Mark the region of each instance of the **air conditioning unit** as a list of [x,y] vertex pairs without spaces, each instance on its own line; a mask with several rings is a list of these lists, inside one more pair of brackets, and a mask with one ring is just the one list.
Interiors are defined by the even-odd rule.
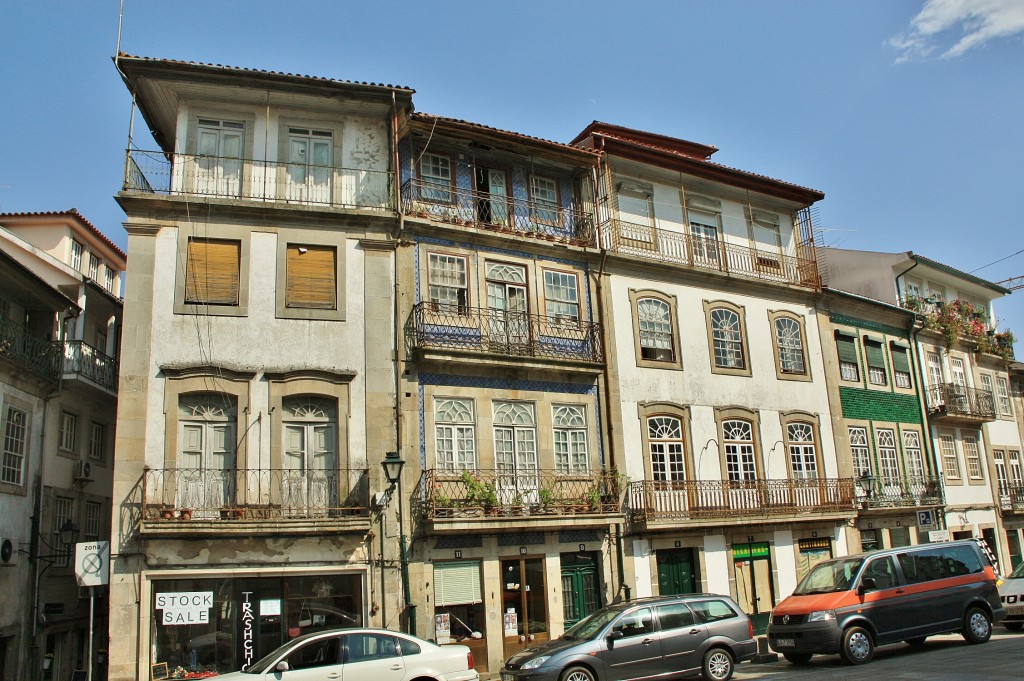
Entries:
[[0,565],[10,565],[14,563],[17,555],[17,547],[15,541],[10,538],[0,538]]
[[91,462],[84,460],[78,460],[75,462],[74,477],[75,481],[86,481],[91,480],[92,465]]

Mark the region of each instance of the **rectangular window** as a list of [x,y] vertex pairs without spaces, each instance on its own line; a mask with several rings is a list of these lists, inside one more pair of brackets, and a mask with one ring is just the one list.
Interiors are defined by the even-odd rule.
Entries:
[[185,303],[217,305],[238,305],[239,301],[240,266],[240,242],[234,241],[189,238],[186,271]]
[[1009,490],[1008,491],[1007,473],[1005,457],[1003,450],[995,449],[992,453],[997,480],[997,488],[999,494],[1007,494]]
[[98,277],[100,264],[100,259],[94,254],[90,253],[89,262],[89,266],[88,277],[94,281],[98,281]]
[[110,267],[106,267],[104,271],[104,287],[108,292],[115,293],[114,288],[114,271]]
[[835,337],[842,381],[860,382],[858,355],[856,345],[856,339],[851,336],[837,332]]
[[576,275],[569,273],[546,270],[544,274],[546,315],[557,320],[566,320],[579,321],[579,306]]
[[996,394],[993,385],[992,377],[990,375],[982,373],[980,374],[980,378],[983,390],[987,391],[994,398]]
[[983,479],[979,445],[976,436],[963,436],[963,445],[965,453],[965,458],[968,470],[968,474],[971,479]]
[[536,221],[549,224],[559,224],[559,208],[557,183],[552,179],[536,176],[531,176],[531,195],[533,202],[532,216]]
[[868,379],[871,384],[884,386],[888,384],[887,377],[885,357],[882,344],[883,343],[865,336],[864,341],[865,354],[868,370]]
[[286,282],[285,301],[286,307],[293,308],[337,309],[336,250],[334,246],[323,246],[288,244],[286,258]]
[[61,450],[74,452],[77,436],[77,416],[67,412],[61,412],[58,443]]
[[52,532],[53,539],[49,543],[57,550],[53,551],[57,557],[53,564],[58,567],[67,567],[70,563],[74,548],[73,544],[66,544],[61,540],[60,529],[67,522],[72,519],[73,499],[65,497],[57,496],[54,501],[54,510]]
[[452,188],[452,174],[451,163],[449,157],[433,154],[423,154],[420,161],[420,177],[423,184],[421,195],[424,200],[435,202],[451,203],[453,199]]
[[82,268],[82,262],[84,249],[82,244],[72,239],[70,246],[70,266],[76,271],[80,272]]
[[568,405],[556,405],[553,409],[554,437],[554,450],[556,471],[561,474],[585,474],[589,472],[589,459],[588,454],[585,410],[582,406]]
[[468,312],[468,287],[466,258],[442,254],[430,254],[428,271],[430,300],[434,308],[448,311],[464,313]]
[[912,388],[910,363],[909,354],[909,348],[891,342],[890,347],[893,363],[895,386],[901,388]]
[[100,538],[101,532],[102,503],[97,502],[87,501],[85,505],[85,512],[83,534],[85,541],[95,541]]
[[942,434],[940,437],[940,447],[943,463],[943,467],[946,478],[959,479],[961,478],[959,463],[955,446],[954,436],[947,434]]
[[105,425],[93,422],[91,425],[89,451],[89,457],[95,461],[105,461]]
[[1007,453],[1009,460],[1009,468],[1008,477],[1010,485],[1018,489],[1024,486],[1024,469],[1022,469],[1021,455],[1019,451],[1010,449]]
[[7,484],[20,485],[24,482],[24,469],[27,435],[27,413],[8,405],[4,422],[2,471],[0,471],[0,481]]
[[1012,404],[1010,399],[1008,382],[1006,378],[998,376],[996,382],[997,389],[996,393],[1001,414],[1009,416],[1013,415]]

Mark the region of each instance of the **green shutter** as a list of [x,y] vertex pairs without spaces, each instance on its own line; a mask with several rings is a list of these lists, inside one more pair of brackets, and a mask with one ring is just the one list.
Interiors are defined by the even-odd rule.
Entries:
[[881,341],[865,336],[864,341],[865,353],[868,366],[884,369],[886,365],[884,355],[883,347]]
[[435,563],[434,572],[435,606],[469,604],[482,602],[482,596],[480,578],[480,563],[475,561]]
[[908,348],[892,342],[890,346],[893,360],[894,371],[910,373],[910,366],[908,352]]
[[838,353],[839,358],[841,362],[849,362],[854,364],[858,364],[858,359],[855,338],[837,331],[835,336]]

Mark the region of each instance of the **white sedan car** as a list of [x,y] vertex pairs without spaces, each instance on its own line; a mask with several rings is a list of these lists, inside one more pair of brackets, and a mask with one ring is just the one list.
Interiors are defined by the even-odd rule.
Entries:
[[479,676],[473,667],[472,654],[468,647],[457,645],[439,646],[406,634],[380,629],[339,629],[309,633],[288,642],[244,670],[216,677],[217,681],[318,681],[330,680],[357,681],[405,681],[428,678],[438,681],[478,681]]

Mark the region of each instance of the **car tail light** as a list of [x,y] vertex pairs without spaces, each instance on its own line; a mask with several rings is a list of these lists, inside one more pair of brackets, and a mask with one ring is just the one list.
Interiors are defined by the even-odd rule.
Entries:
[[474,663],[472,651],[467,652],[467,657],[468,669],[470,670],[474,669]]
[[752,621],[753,620],[748,620],[748,634],[750,639],[754,639],[754,627]]

